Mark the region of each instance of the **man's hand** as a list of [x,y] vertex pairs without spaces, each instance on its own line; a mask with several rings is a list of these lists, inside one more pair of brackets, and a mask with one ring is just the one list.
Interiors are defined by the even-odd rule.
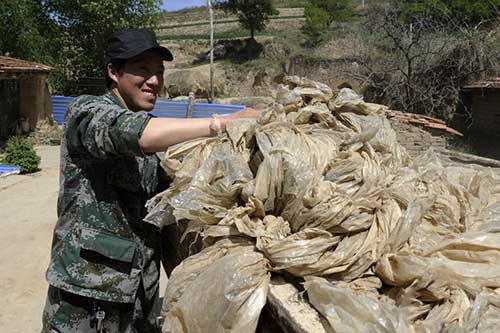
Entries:
[[262,110],[257,110],[249,107],[234,113],[226,116],[222,116],[217,118],[218,122],[217,126],[218,130],[224,132],[226,127],[227,122],[231,120],[242,119],[254,119],[259,118],[262,112]]

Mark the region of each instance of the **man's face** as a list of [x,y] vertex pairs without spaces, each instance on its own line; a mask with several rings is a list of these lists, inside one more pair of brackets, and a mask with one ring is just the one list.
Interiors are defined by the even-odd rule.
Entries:
[[148,50],[135,57],[129,59],[123,68],[114,77],[116,84],[114,91],[122,98],[128,108],[133,111],[149,111],[153,109],[156,101],[157,96],[163,86],[164,81],[163,77],[164,71],[163,61],[161,55],[152,50]]

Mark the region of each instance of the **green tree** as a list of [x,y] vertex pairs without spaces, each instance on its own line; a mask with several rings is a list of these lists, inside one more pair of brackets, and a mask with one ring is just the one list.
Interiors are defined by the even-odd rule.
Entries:
[[29,60],[46,64],[51,65],[54,69],[50,77],[51,85],[58,91],[61,85],[61,78],[65,78],[62,68],[58,66],[63,60],[61,53],[62,44],[60,43],[62,34],[58,28],[49,18],[49,14],[44,12],[42,4],[40,0],[2,0],[0,4],[0,54],[22,59]]
[[264,30],[266,24],[269,20],[269,16],[274,15],[276,11],[273,6],[272,0],[217,0],[214,2],[215,8],[222,9],[223,11],[237,15],[240,25],[245,29],[250,30],[251,39],[254,39],[255,33]]
[[302,31],[312,46],[315,46],[322,42],[328,30],[328,26],[330,18],[330,14],[323,9],[318,7],[312,3],[309,3],[305,8],[304,15],[305,13],[305,23],[303,27],[302,26]]
[[329,15],[328,23],[329,25],[335,22],[343,22],[347,21],[351,19],[353,15],[353,8],[350,0],[310,0],[310,4],[325,11]]
[[40,32],[37,17],[37,5],[36,1],[28,0],[2,0],[0,4],[0,54],[14,57],[18,57],[29,60],[35,59],[43,54],[42,45],[43,47],[43,38]]
[[161,12],[160,8],[161,0],[40,0],[0,0],[0,54],[7,54],[11,56],[43,63],[50,65],[54,68],[50,80],[55,92],[69,95],[81,93],[75,89],[75,82],[82,77],[103,77],[103,53],[106,39],[111,33],[124,28],[137,27],[154,28],[159,21]]
[[302,29],[302,31],[308,40],[308,43],[315,46],[322,42],[326,37],[329,29],[333,22],[342,22],[347,21],[353,17],[353,9],[350,0],[310,0],[308,4],[306,5],[304,13],[306,19]]

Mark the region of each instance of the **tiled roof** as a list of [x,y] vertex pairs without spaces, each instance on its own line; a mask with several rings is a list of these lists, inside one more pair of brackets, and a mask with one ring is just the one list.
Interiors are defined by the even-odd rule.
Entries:
[[401,122],[406,123],[425,128],[441,131],[445,134],[451,134],[459,136],[463,136],[463,134],[459,132],[452,128],[448,127],[444,121],[439,119],[428,116],[423,115],[390,110],[386,113],[388,118],[394,118]]
[[492,78],[482,81],[475,82],[466,86],[462,88],[468,90],[477,89],[500,89],[500,77],[495,77],[497,78]]
[[24,60],[4,56],[0,56],[0,73],[5,72],[49,72],[53,69],[49,66],[45,65]]

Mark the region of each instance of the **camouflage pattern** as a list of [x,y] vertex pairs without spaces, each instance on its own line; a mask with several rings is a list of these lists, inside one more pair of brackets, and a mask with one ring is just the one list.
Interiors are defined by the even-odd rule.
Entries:
[[54,231],[50,263],[46,275],[49,284],[70,293],[107,302],[134,303],[140,287],[146,300],[153,300],[157,293],[160,267],[159,231],[156,227],[144,222],[146,200],[165,188],[166,184],[159,169],[159,158],[155,155],[147,156],[141,151],[138,141],[143,130],[151,116],[144,112],[131,112],[111,93],[101,96],[80,96],[69,106],[65,118],[61,151],[60,189],[58,203],[58,220]]
[[[155,297],[156,302],[145,302],[143,293],[136,298],[136,302],[132,304],[128,303],[117,303],[102,301],[68,293],[60,289],[50,286],[43,314],[43,324],[42,333],[67,332],[95,332],[99,330],[103,332],[160,332],[158,317],[160,306],[159,298]],[[103,318],[99,323],[98,314],[100,310]]]

